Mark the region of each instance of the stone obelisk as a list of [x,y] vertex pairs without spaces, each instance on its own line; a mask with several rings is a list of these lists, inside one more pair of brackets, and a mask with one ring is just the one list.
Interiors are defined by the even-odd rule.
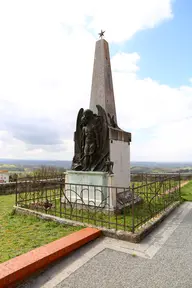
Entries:
[[114,117],[114,121],[117,123],[116,109],[115,104],[113,85],[111,68],[109,48],[107,41],[105,39],[101,39],[96,42],[94,62],[92,78],[92,84],[91,91],[90,106],[89,108],[96,113],[97,112],[96,107],[97,103],[103,107],[107,114],[109,113],[111,117]]
[[101,39],[96,42],[94,62],[92,78],[92,83],[90,103],[90,109],[95,112],[97,112],[96,105],[101,105],[106,112],[108,117],[109,127],[109,141],[110,159],[114,164],[113,168],[114,176],[112,184],[115,186],[128,187],[130,183],[130,151],[131,133],[124,131],[117,126],[117,121],[114,92],[113,88],[112,73],[111,68],[109,48],[108,44],[106,40],[102,39],[104,33],[101,29],[101,33],[99,33]]

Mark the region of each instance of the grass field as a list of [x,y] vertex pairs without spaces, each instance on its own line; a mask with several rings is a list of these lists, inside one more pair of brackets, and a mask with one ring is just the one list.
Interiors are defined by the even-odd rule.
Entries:
[[73,232],[82,229],[79,227],[65,226],[57,223],[45,221],[32,216],[14,215],[12,214],[15,197],[14,195],[9,195],[7,196],[0,196],[0,263],[22,254],[42,245],[46,244],[57,239],[65,236]]
[[192,181],[191,181],[183,187],[181,189],[181,195],[182,199],[188,201],[192,201]]

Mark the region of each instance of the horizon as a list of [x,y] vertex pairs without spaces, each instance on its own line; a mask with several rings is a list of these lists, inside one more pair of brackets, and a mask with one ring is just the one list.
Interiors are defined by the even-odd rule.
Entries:
[[[55,160],[51,159],[30,159],[14,158],[0,158],[0,162],[3,161],[8,161],[6,160],[12,161],[16,160],[17,161],[43,161],[56,162],[54,161],[61,162],[72,162],[72,160],[63,160],[53,159]],[[134,160],[129,161],[132,163],[134,162],[137,163],[137,162],[144,163],[181,163],[186,164],[184,163],[188,164],[186,163],[192,164],[192,161],[146,161]]]

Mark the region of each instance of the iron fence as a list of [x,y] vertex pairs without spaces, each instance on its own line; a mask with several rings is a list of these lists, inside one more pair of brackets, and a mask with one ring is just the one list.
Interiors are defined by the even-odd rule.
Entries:
[[186,181],[187,180],[192,180],[192,173],[188,172],[188,173],[181,172],[177,173],[179,172],[161,173],[149,173],[139,172],[141,173],[135,172],[131,172],[131,182],[139,181],[145,183],[146,181],[149,182],[153,180],[154,182],[155,178],[157,181],[159,177],[169,177],[176,176],[180,175],[180,180]]
[[136,232],[142,225],[162,211],[164,211],[170,204],[180,200],[180,175],[160,175],[152,176],[148,174],[148,179],[146,175],[131,184],[131,186],[126,188],[124,187],[102,186],[80,184],[66,183],[63,176],[53,179],[47,179],[47,181],[43,181],[36,178],[31,181],[27,181],[17,182],[16,195],[16,206],[23,207],[67,219],[110,229],[129,231]]

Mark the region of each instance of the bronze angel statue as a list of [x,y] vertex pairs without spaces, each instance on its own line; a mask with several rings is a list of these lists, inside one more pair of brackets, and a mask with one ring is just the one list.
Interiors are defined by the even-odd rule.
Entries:
[[82,107],[79,111],[77,118],[76,126],[76,130],[74,138],[75,144],[75,154],[73,158],[72,169],[82,171],[105,171],[106,167],[106,162],[109,157],[109,135],[107,118],[105,110],[99,105],[96,105],[99,114],[94,114],[90,109],[84,110]]

